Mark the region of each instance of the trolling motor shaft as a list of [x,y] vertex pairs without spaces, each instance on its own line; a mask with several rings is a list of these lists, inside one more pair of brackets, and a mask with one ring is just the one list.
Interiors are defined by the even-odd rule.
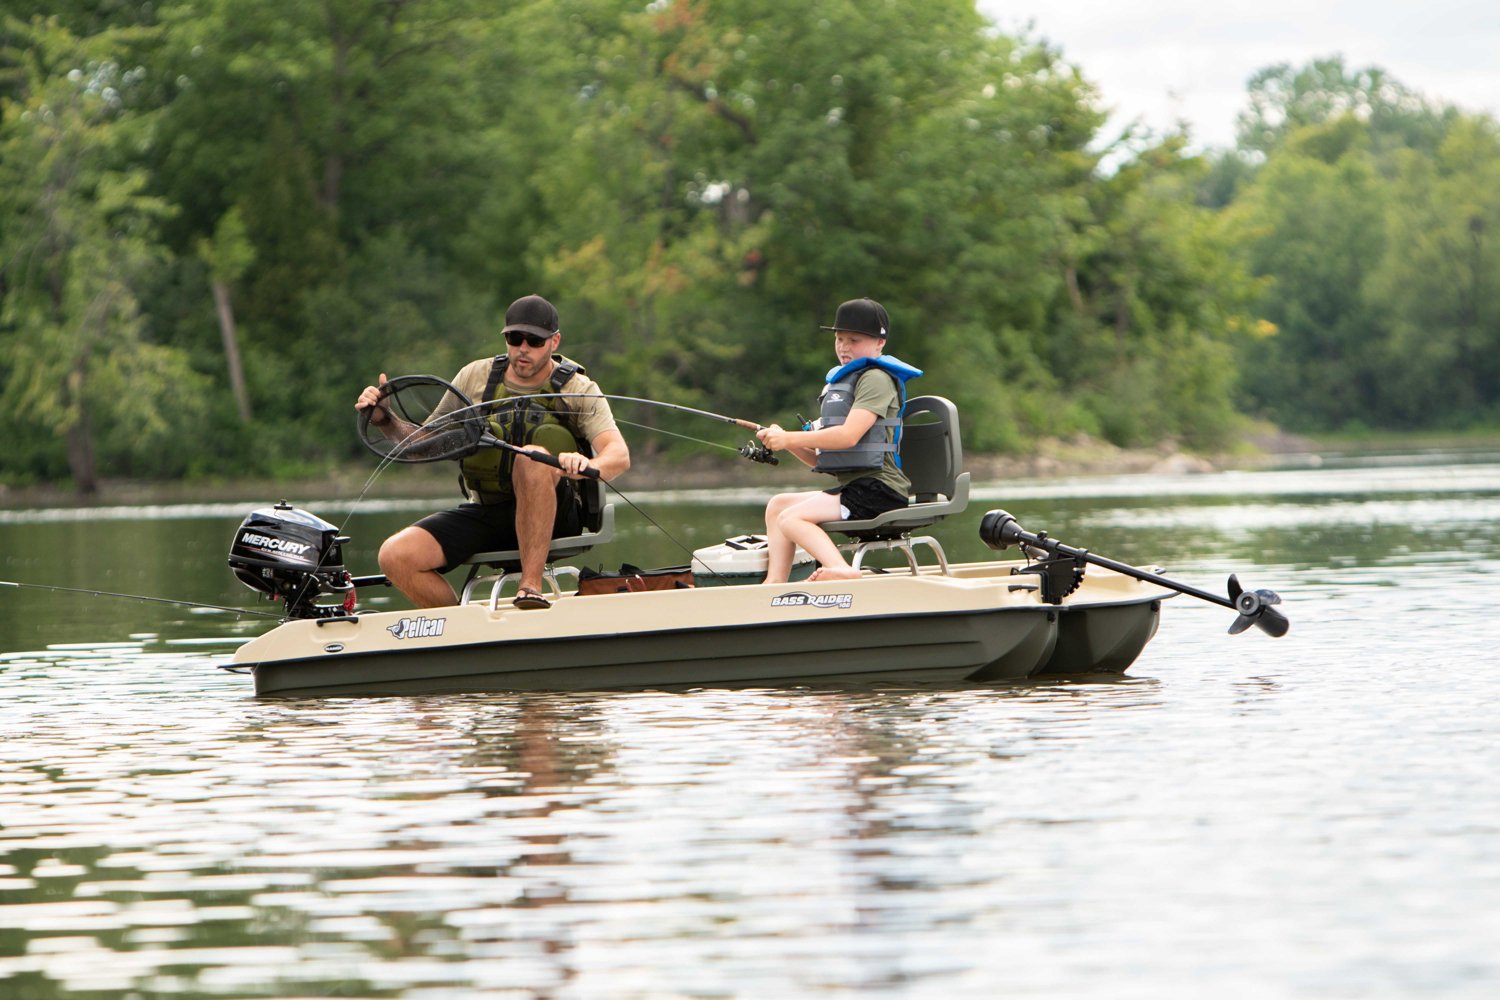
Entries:
[[1228,598],[1171,580],[1158,574],[1136,568],[1062,543],[1048,536],[1045,531],[1033,534],[1024,530],[1012,515],[1003,510],[991,510],[984,515],[979,532],[982,541],[993,550],[1002,550],[1013,544],[1044,551],[1055,557],[1084,561],[1236,611],[1238,616],[1228,629],[1229,634],[1238,634],[1253,625],[1275,638],[1285,635],[1289,629],[1289,619],[1272,606],[1281,603],[1281,598],[1271,589],[1245,590],[1233,574],[1228,579]]

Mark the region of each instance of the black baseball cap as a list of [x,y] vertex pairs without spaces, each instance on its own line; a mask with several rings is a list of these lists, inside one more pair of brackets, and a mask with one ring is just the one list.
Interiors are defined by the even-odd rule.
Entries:
[[505,315],[505,325],[502,332],[521,331],[544,337],[551,337],[559,331],[560,325],[558,312],[550,302],[541,296],[533,294],[515,300],[508,308]]
[[834,326],[820,326],[822,330],[853,332],[884,339],[888,336],[889,320],[887,312],[883,306],[868,297],[844,302],[837,309]]

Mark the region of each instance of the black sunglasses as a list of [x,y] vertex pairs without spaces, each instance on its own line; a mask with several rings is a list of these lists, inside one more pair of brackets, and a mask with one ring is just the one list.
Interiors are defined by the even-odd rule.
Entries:
[[533,348],[540,348],[550,340],[551,336],[544,337],[520,331],[509,331],[504,334],[506,342],[512,346],[520,346],[523,342]]

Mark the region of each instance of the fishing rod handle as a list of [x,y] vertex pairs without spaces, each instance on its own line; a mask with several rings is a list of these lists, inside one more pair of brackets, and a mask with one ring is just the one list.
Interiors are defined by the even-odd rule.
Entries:
[[[519,454],[538,462],[563,470],[560,460],[555,456],[544,451],[538,451],[522,448],[508,448]],[[584,477],[596,480],[600,478],[601,473],[598,468],[591,466],[585,466],[580,473]]]
[[[517,446],[501,440],[486,432],[481,437],[478,443],[506,450],[563,471],[560,460],[555,456],[547,452],[528,449]],[[601,476],[600,470],[592,466],[586,466],[580,473],[583,477],[598,480]]]

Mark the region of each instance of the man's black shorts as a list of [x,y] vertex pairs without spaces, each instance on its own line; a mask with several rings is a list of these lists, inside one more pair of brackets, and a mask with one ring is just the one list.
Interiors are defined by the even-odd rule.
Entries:
[[[515,502],[511,500],[493,504],[468,503],[424,517],[414,525],[427,531],[437,540],[444,554],[445,564],[438,571],[446,573],[462,563],[475,553],[517,549],[518,541],[515,526]],[[564,479],[558,483],[558,506],[552,534],[553,538],[574,536],[582,533],[582,510],[577,490],[572,480]]]
[[866,520],[888,511],[908,507],[909,499],[899,494],[887,484],[873,477],[867,476],[855,480],[845,485],[828,489],[823,492],[838,496],[842,506],[848,511],[845,520]]

